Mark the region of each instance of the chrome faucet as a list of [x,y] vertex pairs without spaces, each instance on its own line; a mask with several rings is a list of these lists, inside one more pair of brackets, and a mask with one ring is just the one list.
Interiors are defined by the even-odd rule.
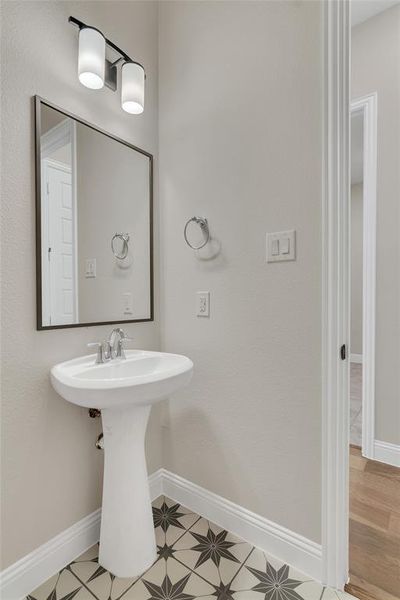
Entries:
[[114,328],[110,334],[108,339],[101,342],[93,342],[86,345],[89,347],[97,347],[97,352],[95,364],[102,364],[118,358],[124,359],[126,358],[123,345],[126,341],[132,341],[133,339],[126,335],[124,331],[120,328]]
[[120,328],[116,328],[112,330],[112,331],[109,337],[108,341],[110,348],[111,359],[118,358],[126,359],[124,351],[123,344],[127,341],[132,341],[132,338],[126,335],[124,331]]

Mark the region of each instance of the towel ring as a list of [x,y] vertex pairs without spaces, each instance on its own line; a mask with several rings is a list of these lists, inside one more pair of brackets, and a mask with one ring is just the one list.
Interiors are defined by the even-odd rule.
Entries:
[[[129,233],[115,233],[111,241],[111,248],[113,253],[116,258],[120,260],[124,260],[127,257],[129,249],[129,244],[128,244],[130,237]],[[123,243],[122,252],[118,253],[115,249],[114,245],[114,241],[116,238],[120,239]]]
[[[193,217],[188,220],[185,226],[184,231],[184,238],[188,246],[194,250],[198,250],[202,248],[209,242],[210,238],[210,233],[207,219],[202,217]],[[202,232],[205,237],[205,241],[201,244],[197,246],[192,245],[188,239],[187,234],[187,228],[191,222],[196,223],[201,228]]]

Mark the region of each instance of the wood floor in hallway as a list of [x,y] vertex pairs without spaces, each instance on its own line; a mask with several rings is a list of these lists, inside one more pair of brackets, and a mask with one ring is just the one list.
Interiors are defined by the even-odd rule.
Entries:
[[400,600],[400,469],[386,464],[366,459],[362,457],[360,448],[352,446],[350,452],[350,582],[345,590],[362,600]]

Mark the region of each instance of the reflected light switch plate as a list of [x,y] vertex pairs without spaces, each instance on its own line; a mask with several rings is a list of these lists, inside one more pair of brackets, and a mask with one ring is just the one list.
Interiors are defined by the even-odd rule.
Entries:
[[96,258],[89,258],[85,260],[85,277],[88,278],[95,278],[96,276]]

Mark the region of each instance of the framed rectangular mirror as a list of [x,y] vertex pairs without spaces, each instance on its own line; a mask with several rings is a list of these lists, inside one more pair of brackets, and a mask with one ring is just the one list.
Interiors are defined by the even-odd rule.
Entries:
[[153,156],[147,152],[113,136],[36,96],[35,101],[36,125],[36,238],[37,288],[37,326],[38,330],[153,320],[153,265],[152,180]]

